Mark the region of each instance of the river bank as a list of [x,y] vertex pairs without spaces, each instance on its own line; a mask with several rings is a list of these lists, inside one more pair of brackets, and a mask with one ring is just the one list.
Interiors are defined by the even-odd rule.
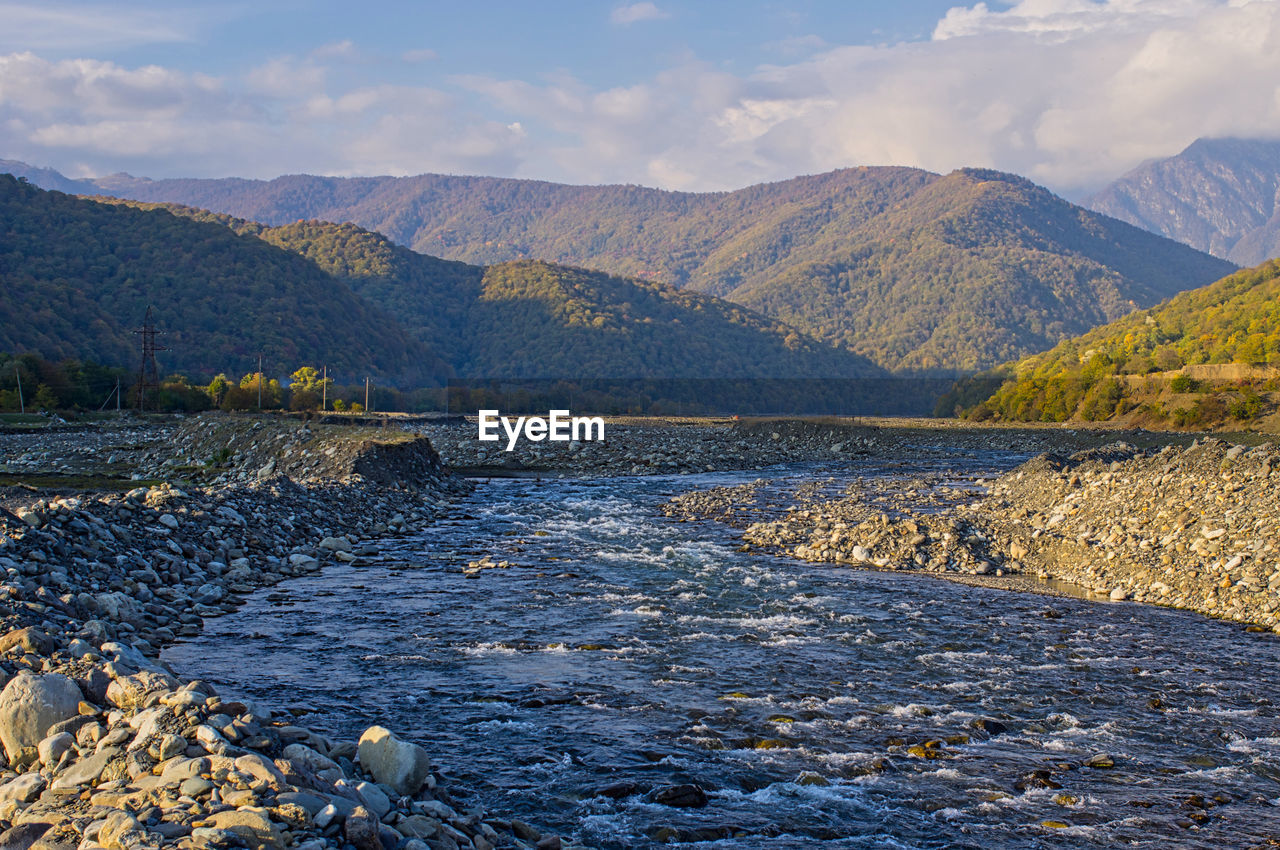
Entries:
[[1121,442],[1068,454],[1059,452],[1042,455],[996,478],[954,481],[940,488],[937,481],[896,482],[881,495],[874,480],[857,483],[841,494],[824,493],[817,482],[782,511],[755,504],[756,484],[700,491],[675,496],[663,509],[667,516],[717,520],[739,528],[745,545],[783,551],[800,560],[890,571],[920,572],[967,583],[1050,594],[1090,594],[1118,602],[1129,600],[1177,608],[1280,632],[1280,554],[1276,541],[1280,523],[1280,499],[1271,476],[1280,466],[1280,453],[1269,443],[1251,447],[1203,437],[1187,445],[1140,448]]
[[479,442],[475,418],[457,416],[446,422],[414,423],[408,429],[428,437],[448,466],[476,475],[534,474],[568,476],[661,475],[759,469],[775,465],[817,461],[853,461],[874,457],[897,458],[941,457],[994,450],[1031,454],[1048,451],[1071,452],[1123,438],[1144,444],[1162,445],[1168,440],[1189,442],[1194,437],[1182,435],[1021,426],[974,426],[947,420],[867,420],[850,417],[819,417],[804,419],[751,418],[738,420],[723,418],[604,417],[607,439],[600,441],[581,440],[564,443],[518,441],[510,452],[504,442]]
[[140,480],[181,477],[185,483],[52,497],[17,486],[6,490],[0,521],[0,672],[7,684],[0,694],[0,733],[9,766],[0,772],[0,843],[7,847],[125,849],[151,846],[309,848],[352,844],[360,850],[561,846],[529,826],[455,808],[444,777],[432,768],[429,751],[374,726],[355,741],[335,741],[298,725],[293,715],[276,707],[222,699],[210,682],[186,682],[154,659],[174,639],[199,634],[205,619],[236,610],[254,589],[377,554],[372,542],[422,529],[469,487],[446,473],[427,441],[406,434],[366,429],[313,427],[297,422],[210,417],[115,433],[113,456],[51,461],[47,442],[7,460],[38,472],[101,476],[103,464]]

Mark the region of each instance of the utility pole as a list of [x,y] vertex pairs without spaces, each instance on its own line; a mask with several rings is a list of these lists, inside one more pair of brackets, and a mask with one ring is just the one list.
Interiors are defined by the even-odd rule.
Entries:
[[370,412],[369,403],[369,377],[366,377],[365,398],[365,411],[366,413]]
[[20,401],[20,409],[21,413],[25,414],[25,405],[21,381],[19,363],[15,360],[14,364],[15,368],[15,374],[17,381],[17,385]]
[[321,412],[325,411],[327,408],[327,365],[323,366],[322,381],[322,401]]
[[257,377],[258,389],[258,408],[260,412],[262,408],[262,369],[263,367],[262,362],[263,358],[261,352],[259,357]]
[[141,362],[137,401],[137,407],[140,413],[145,410],[148,396],[153,392],[156,396],[158,402],[159,386],[158,370],[155,359],[155,352],[169,350],[157,344],[156,338],[159,333],[156,329],[152,320],[152,308],[149,306],[144,317],[144,322],[142,327],[133,332],[141,338]]

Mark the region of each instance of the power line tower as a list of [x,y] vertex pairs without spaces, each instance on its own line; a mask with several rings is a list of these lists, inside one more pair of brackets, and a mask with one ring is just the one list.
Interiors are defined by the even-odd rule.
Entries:
[[154,325],[152,318],[152,308],[148,306],[142,327],[133,332],[141,338],[141,363],[139,380],[137,388],[137,408],[140,412],[145,410],[149,398],[158,399],[159,387],[158,370],[154,354],[159,351],[165,351],[169,349],[158,344],[156,338],[159,334]]

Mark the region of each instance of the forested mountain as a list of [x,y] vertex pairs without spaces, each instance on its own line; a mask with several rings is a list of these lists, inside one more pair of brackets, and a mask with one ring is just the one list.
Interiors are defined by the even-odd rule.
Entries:
[[516,261],[484,267],[422,255],[354,225],[307,221],[276,227],[178,205],[139,205],[221,225],[301,255],[343,281],[366,300],[392,314],[430,349],[444,353],[459,375],[478,377],[849,377],[879,375],[883,372],[861,357],[821,343],[785,325],[717,298],[668,286],[537,261]]
[[255,369],[260,352],[274,371],[285,374],[303,363],[326,363],[338,375],[354,380],[368,374],[392,382],[422,382],[445,376],[449,368],[393,319],[354,293],[349,286],[302,257],[214,223],[192,221],[161,210],[143,210],[44,191],[5,174],[0,179],[0,352],[34,351],[50,358],[74,357],[117,365],[135,365],[138,355],[137,329],[150,305],[168,350],[159,356],[162,370],[202,375]]
[[1078,208],[1021,178],[990,171],[964,170],[943,176],[907,167],[849,169],[719,193],[679,193],[629,186],[571,186],[515,179],[439,176],[355,178],[292,176],[270,180],[140,180],[119,175],[98,182],[107,192],[144,200],[177,202],[278,225],[305,219],[351,221],[426,254],[482,264],[532,258],[576,265],[707,292],[758,310],[893,369],[958,370],[981,368],[1051,346],[1061,339],[1227,273],[1231,266],[1140,230]]
[[942,404],[939,412],[949,414],[958,408],[971,417],[1029,421],[1102,420],[1126,417],[1137,423],[1203,426],[1255,419],[1270,412],[1280,376],[1280,261],[1274,260],[1252,269],[1238,272],[1210,285],[1181,294],[1154,308],[1137,312],[1064,342],[1049,351],[962,382]]
[[1280,141],[1237,139],[1199,139],[1177,155],[1141,165],[1086,201],[1090,208],[1243,265],[1251,266],[1280,255]]
[[483,268],[420,255],[356,226],[309,222],[273,227],[198,210],[105,199],[97,201],[42,190],[0,175],[0,279],[7,297],[0,305],[0,351],[34,350],[50,357],[72,356],[132,365],[137,355],[132,332],[149,303],[155,305],[158,323],[169,332],[162,368],[202,375],[251,367],[260,348],[286,373],[303,364],[327,364],[340,375],[363,376],[368,363],[380,377],[410,384],[439,376],[592,378],[613,377],[854,377],[882,374],[864,359],[816,341],[780,323],[715,298],[662,285],[526,260]]

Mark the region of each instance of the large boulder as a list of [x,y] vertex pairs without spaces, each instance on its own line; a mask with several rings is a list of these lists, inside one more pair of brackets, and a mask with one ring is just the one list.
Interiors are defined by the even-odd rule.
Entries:
[[421,789],[431,772],[431,763],[425,750],[416,744],[400,740],[388,730],[379,726],[373,726],[366,730],[358,741],[358,756],[360,764],[376,781],[394,788],[401,795],[413,795]]
[[44,738],[50,726],[77,715],[82,693],[73,680],[61,674],[36,675],[24,670],[18,673],[0,693],[0,740],[10,761],[24,748],[37,746]]

